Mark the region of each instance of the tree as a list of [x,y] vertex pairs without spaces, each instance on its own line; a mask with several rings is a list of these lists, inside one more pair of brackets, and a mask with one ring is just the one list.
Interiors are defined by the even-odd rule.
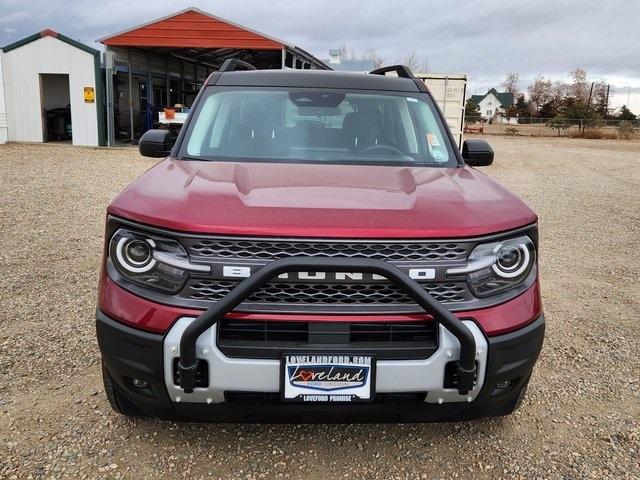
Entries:
[[620,109],[618,116],[619,121],[620,120],[627,121],[635,121],[638,117],[630,111],[625,104]]
[[480,106],[470,98],[466,101],[465,108],[465,114],[466,122],[474,122],[479,120],[481,116]]
[[556,116],[547,123],[547,127],[558,130],[558,136],[562,136],[562,132],[569,128],[571,124],[565,117],[561,116]]
[[374,47],[370,47],[365,50],[362,57],[372,62],[373,69],[377,69],[383,67],[385,63],[385,59],[378,55],[377,51]]
[[584,101],[582,99],[571,96],[566,96],[563,101],[560,110],[561,115],[565,118],[573,121],[573,123],[579,125],[581,134],[584,134],[585,128],[594,128],[603,124],[602,117],[598,114]]
[[609,116],[608,107],[608,85],[603,82],[598,82],[594,84],[592,103],[594,109],[598,114],[604,118],[606,118]]
[[414,72],[424,72],[428,71],[428,63],[426,58],[420,58],[414,50],[413,50],[400,57],[398,61],[393,63],[398,63],[406,66]]
[[538,114],[541,107],[543,105],[551,100],[553,95],[553,87],[552,82],[541,75],[539,75],[528,88],[528,91],[531,104],[535,113]]
[[556,116],[557,112],[557,107],[554,101],[550,100],[542,105],[538,113],[540,118],[552,118]]
[[566,95],[568,94],[568,88],[567,84],[561,81],[557,81],[553,83],[551,90],[551,95],[552,99],[551,100],[554,104],[556,110],[558,109]]
[[512,117],[517,117],[518,115],[518,109],[516,105],[514,103],[514,105],[504,108],[506,107],[501,107],[503,111],[503,115],[507,118],[508,122]]
[[513,94],[514,98],[518,96],[519,92],[519,74],[514,72],[509,72],[505,77],[503,84],[504,89],[509,93]]
[[589,95],[590,88],[587,82],[587,75],[585,70],[581,68],[577,68],[568,74],[572,80],[572,83],[570,87],[570,95],[577,99],[583,101],[581,102],[587,103]]
[[526,99],[524,94],[520,94],[517,98],[514,106],[518,119],[518,123],[523,124],[531,121],[526,119],[531,116],[531,107],[529,103]]
[[635,132],[635,129],[631,121],[624,120],[619,123],[618,130],[618,134],[620,138],[626,140],[630,140],[633,136]]

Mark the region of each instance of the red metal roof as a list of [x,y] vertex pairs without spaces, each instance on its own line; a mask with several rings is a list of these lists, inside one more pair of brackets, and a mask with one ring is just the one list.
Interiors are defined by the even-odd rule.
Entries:
[[281,49],[288,44],[273,38],[194,8],[190,8],[151,22],[99,40],[102,43],[108,46],[194,48],[228,48],[270,50]]

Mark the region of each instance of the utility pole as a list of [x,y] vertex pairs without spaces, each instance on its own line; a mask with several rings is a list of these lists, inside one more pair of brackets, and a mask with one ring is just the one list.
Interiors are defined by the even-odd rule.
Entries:
[[610,84],[607,84],[606,103],[605,112],[605,116],[606,118],[609,114],[608,110],[609,100],[610,88]]

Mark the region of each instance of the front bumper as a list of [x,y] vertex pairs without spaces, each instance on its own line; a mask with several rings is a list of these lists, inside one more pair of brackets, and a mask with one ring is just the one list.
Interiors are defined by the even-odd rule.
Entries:
[[[119,393],[149,415],[165,418],[219,421],[362,421],[431,421],[489,416],[498,411],[528,380],[543,343],[545,323],[542,315],[523,328],[507,334],[486,338],[474,322],[468,321],[464,323],[472,332],[477,344],[478,379],[475,387],[464,398],[454,389],[443,389],[444,362],[455,358],[459,351],[459,341],[441,326],[438,351],[426,360],[387,360],[378,362],[376,376],[376,399],[368,404],[310,405],[283,404],[278,401],[279,381],[279,362],[275,360],[227,358],[216,347],[215,325],[198,338],[197,354],[209,364],[209,387],[186,394],[174,383],[172,361],[178,355],[180,334],[193,319],[181,318],[165,336],[136,330],[111,319],[98,310],[96,316],[96,330],[104,363]],[[147,386],[142,388],[133,385],[134,378],[146,382]]]

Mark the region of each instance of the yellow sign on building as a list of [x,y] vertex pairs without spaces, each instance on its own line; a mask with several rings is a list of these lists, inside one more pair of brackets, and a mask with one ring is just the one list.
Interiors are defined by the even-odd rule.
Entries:
[[85,103],[94,103],[95,101],[95,94],[94,87],[84,87],[84,99]]

